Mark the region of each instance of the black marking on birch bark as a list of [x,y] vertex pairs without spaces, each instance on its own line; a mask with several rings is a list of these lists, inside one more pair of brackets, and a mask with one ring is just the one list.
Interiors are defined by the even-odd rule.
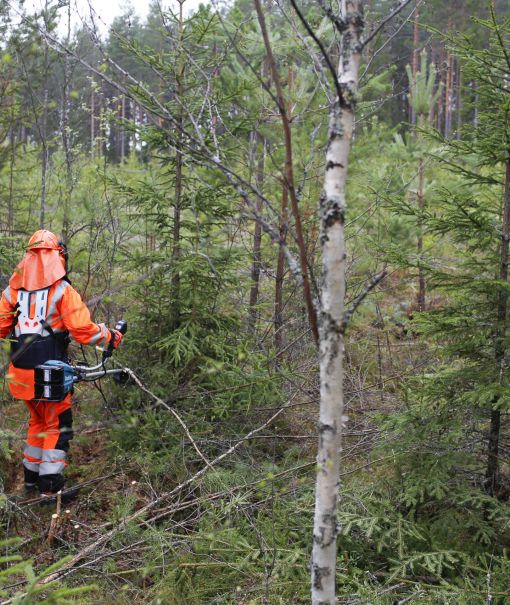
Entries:
[[357,88],[356,84],[354,80],[350,80],[342,83],[340,85],[345,103],[342,108],[354,111],[357,103]]
[[321,313],[321,323],[323,327],[325,334],[328,334],[332,332],[336,334],[342,334],[342,322],[338,322],[332,317],[330,313],[323,311]]
[[337,499],[335,496],[333,508],[332,506],[330,510],[323,513],[321,517],[322,524],[319,529],[320,535],[314,534],[313,539],[316,544],[323,548],[327,547],[334,543],[338,534],[339,526],[336,513]]
[[319,435],[321,435],[328,431],[332,431],[332,435],[337,433],[337,429],[336,424],[330,424],[319,421],[317,424],[317,428]]
[[[331,566],[321,567],[315,564],[314,564],[312,565],[313,577],[313,587],[319,590],[322,590],[322,579],[331,575]],[[325,602],[325,605],[331,605],[327,602]]]
[[319,2],[323,10],[330,19],[334,24],[338,31],[341,34],[347,29],[348,25],[347,21],[341,16],[334,13],[332,9],[327,6],[323,3]]
[[324,201],[321,205],[321,221],[324,226],[329,227],[338,222],[343,225],[345,221],[345,204],[343,198],[337,195],[331,195],[333,196],[326,197]]
[[349,71],[349,67],[351,56],[352,51],[351,46],[352,33],[348,30],[344,34],[342,40],[342,62],[343,72],[346,73]]
[[331,160],[329,160],[326,165],[326,171],[330,170],[334,168],[344,168],[344,165],[340,162],[335,162]]
[[[319,239],[322,247],[324,245],[328,240],[327,232],[325,231],[324,226],[321,221],[321,227]],[[324,207],[326,199],[326,194],[324,190],[322,190],[320,196],[319,201],[319,205],[320,213],[322,213],[322,208]],[[323,274],[323,278],[324,280],[324,276]]]
[[329,138],[327,146],[327,150],[329,150],[332,142],[338,139],[342,139],[344,134],[342,125],[340,124],[333,124],[335,125],[331,125],[329,133]]
[[331,352],[330,357],[326,370],[329,373],[333,372],[332,371],[332,366],[333,366],[338,355],[342,353],[339,340],[335,339],[331,347]]
[[352,1],[347,3],[349,7],[346,12],[344,19],[346,25],[353,25],[359,35],[364,28],[364,19],[363,4],[358,1],[357,6],[358,10],[353,10]]
[[[320,327],[328,346],[324,354],[328,359],[326,370],[327,373],[331,372],[331,368],[338,356],[338,355],[343,353],[342,344],[343,327],[341,322],[336,321],[329,312],[321,311],[320,320]],[[329,389],[327,382],[324,388]]]
[[[337,435],[337,428],[336,423],[332,425],[319,421],[317,424],[317,429],[319,437],[319,451],[324,447],[324,436],[328,431],[333,435]],[[322,464],[324,464],[328,461],[324,460]],[[326,388],[328,388],[326,384]],[[320,469],[323,470],[325,469]]]
[[[330,524],[320,527],[320,536],[314,535],[313,538],[314,543],[318,545],[322,548],[326,548],[332,545],[336,541],[338,524],[335,519],[332,525]],[[326,539],[325,537],[326,535],[330,536]]]

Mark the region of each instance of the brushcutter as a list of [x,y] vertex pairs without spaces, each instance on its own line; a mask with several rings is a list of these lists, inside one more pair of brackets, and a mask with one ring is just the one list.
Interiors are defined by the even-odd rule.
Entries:
[[[106,368],[105,364],[112,355],[114,349],[112,340],[103,351],[101,362],[95,366],[79,365],[72,365],[60,360],[50,360],[34,368],[35,391],[35,400],[54,402],[62,401],[78,382],[92,382],[110,374],[118,383],[124,383],[128,378],[127,372],[120,368]],[[114,328],[123,334],[127,332],[127,322],[119,320]]]

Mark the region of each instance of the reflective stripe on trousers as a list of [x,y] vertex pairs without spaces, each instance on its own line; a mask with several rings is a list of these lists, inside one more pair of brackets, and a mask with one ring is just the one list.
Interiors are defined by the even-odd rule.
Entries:
[[26,444],[24,448],[24,454],[27,458],[32,459],[39,461],[43,460],[42,459],[42,453],[43,451],[41,447],[34,446],[29,444]]
[[23,461],[23,465],[26,469],[34,472],[37,473],[39,472],[40,462],[37,462],[31,461],[24,457]]
[[66,452],[58,449],[50,449],[48,450],[43,450],[42,455],[42,461],[39,466],[39,475],[46,475],[61,474],[66,466],[65,460],[66,456]]
[[42,460],[42,453],[43,451],[41,447],[37,447],[29,444],[26,444],[24,448],[24,454],[23,465],[29,470],[35,472],[39,472],[39,466]]

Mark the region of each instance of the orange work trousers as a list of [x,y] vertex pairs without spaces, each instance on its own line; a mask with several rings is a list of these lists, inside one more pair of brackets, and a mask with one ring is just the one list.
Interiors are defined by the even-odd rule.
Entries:
[[61,402],[50,402],[38,400],[24,401],[30,412],[27,440],[24,450],[24,460],[25,484],[27,488],[38,487],[41,492],[56,492],[64,487],[64,469],[66,465],[66,456],[69,449],[69,442],[73,437],[72,424],[71,395],[69,394]]

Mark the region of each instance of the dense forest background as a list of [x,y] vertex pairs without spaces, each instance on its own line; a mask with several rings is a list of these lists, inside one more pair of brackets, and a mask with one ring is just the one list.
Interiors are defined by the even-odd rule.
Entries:
[[[309,602],[319,390],[318,357],[309,307],[286,251],[304,260],[312,297],[318,299],[321,286],[319,202],[324,179],[329,103],[336,90],[317,39],[335,62],[339,32],[325,2],[300,2],[299,9],[315,38],[306,30],[292,2],[243,0],[186,11],[186,1],[167,8],[154,1],[143,21],[129,7],[113,21],[107,34],[99,34],[95,14],[76,27],[71,2],[47,0],[40,12],[0,0],[0,286],[4,289],[30,235],[41,226],[62,235],[70,251],[70,277],[98,321],[127,320],[130,329],[114,361],[135,374],[126,386],[105,380],[78,388],[74,397],[76,432],[67,476],[82,488],[79,500],[52,522],[54,511],[23,500],[19,494],[26,411],[2,389],[0,424],[2,553],[0,579],[2,603],[69,602],[272,605]],[[501,604],[509,602],[510,490],[510,402],[507,313],[510,224],[510,7],[505,0],[486,2],[467,0],[366,0],[363,50],[347,194],[347,306],[362,296],[373,277],[386,272],[351,319],[345,345],[345,417],[341,467],[337,577],[338,604]],[[289,189],[282,112],[289,124],[295,188]],[[256,7],[263,11],[281,90],[279,95]],[[98,353],[73,346],[73,359],[93,361]],[[59,570],[59,585],[43,583]]]

